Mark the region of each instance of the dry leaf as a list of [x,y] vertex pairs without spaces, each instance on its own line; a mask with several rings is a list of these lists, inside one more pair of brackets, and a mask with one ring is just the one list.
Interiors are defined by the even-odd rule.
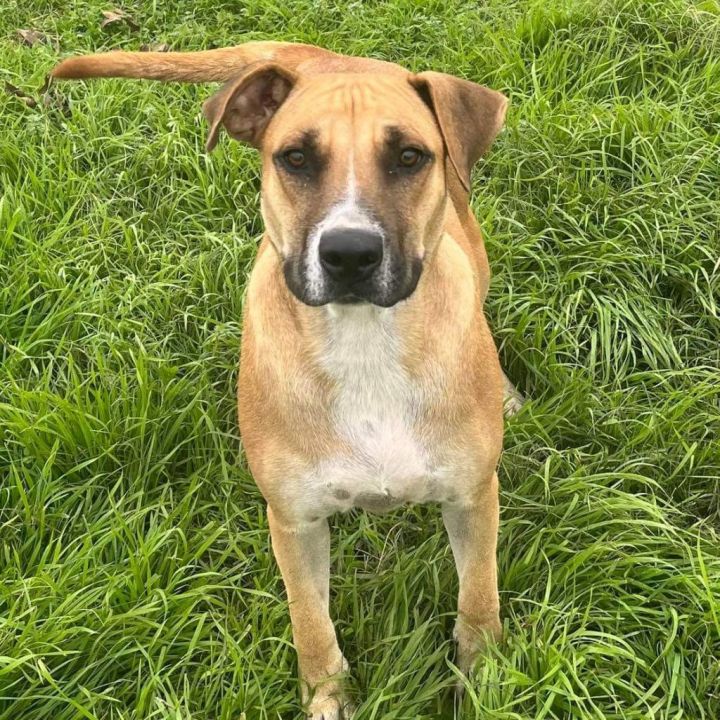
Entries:
[[145,52],[168,52],[170,49],[170,45],[166,43],[156,43],[154,44],[144,44],[140,46],[140,51]]
[[27,106],[34,109],[38,103],[33,97],[17,87],[6,81],[5,84],[5,92],[17,98]]
[[117,9],[109,11],[101,11],[104,18],[100,26],[103,29],[109,25],[120,22],[124,22],[131,30],[139,30],[139,25],[126,13],[122,10]]
[[17,29],[17,34],[25,45],[32,47],[40,43],[44,43],[53,46],[57,51],[59,48],[59,43],[57,39],[49,36],[41,31],[26,29]]
[[47,41],[47,36],[40,32],[35,30],[20,29],[16,32],[20,37],[25,45],[32,47],[38,43]]

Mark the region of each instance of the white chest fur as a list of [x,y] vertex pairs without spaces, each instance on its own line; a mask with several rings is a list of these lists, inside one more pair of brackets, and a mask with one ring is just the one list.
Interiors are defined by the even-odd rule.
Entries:
[[452,492],[446,485],[442,472],[435,468],[433,448],[418,434],[418,420],[427,401],[427,389],[408,373],[402,362],[402,344],[396,328],[396,310],[363,305],[328,307],[327,344],[321,363],[336,384],[337,393],[333,407],[329,408],[331,421],[343,447],[310,471],[303,480],[301,502],[309,515],[326,514],[356,506],[380,512],[405,503],[448,499]]

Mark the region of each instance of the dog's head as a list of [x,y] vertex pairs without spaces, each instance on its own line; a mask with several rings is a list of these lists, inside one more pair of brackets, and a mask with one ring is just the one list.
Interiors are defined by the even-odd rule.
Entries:
[[506,104],[504,96],[469,82],[435,72],[416,75],[362,73],[297,74],[273,63],[260,63],[232,80],[203,106],[211,127],[207,147],[213,148],[221,125],[233,137],[259,147],[263,160],[262,210],[269,236],[282,259],[286,283],[295,296],[308,305],[367,302],[387,308],[411,295],[442,231],[448,188],[447,172],[454,172],[467,188],[472,165],[492,141],[502,122]]
[[[270,239],[280,256],[288,288],[301,302],[311,305],[366,302],[387,308],[411,295],[441,236],[450,186],[468,191],[472,166],[492,142],[503,123],[507,102],[503,95],[465,80],[434,72],[411,74],[393,65],[339,56],[312,47],[275,44],[268,50],[247,54],[252,43],[237,49],[193,54],[171,54],[151,62],[137,54],[119,53],[68,60],[53,73],[59,77],[86,77],[92,75],[119,75],[165,79],[203,79],[190,55],[203,55],[206,68],[217,74],[218,53],[245,52],[249,62],[203,105],[210,127],[207,148],[213,149],[223,126],[230,136],[259,148],[263,161],[262,212]],[[303,71],[303,60],[312,59],[312,71]]]

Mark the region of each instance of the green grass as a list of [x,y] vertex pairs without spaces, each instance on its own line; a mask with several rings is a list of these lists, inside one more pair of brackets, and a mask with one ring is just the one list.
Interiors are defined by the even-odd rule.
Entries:
[[[484,227],[494,275],[488,310],[506,369],[532,401],[508,425],[501,475],[500,587],[507,641],[493,651],[468,687],[462,717],[503,719],[600,718],[713,720],[720,716],[720,7],[716,0],[490,2],[207,0],[129,4],[141,30],[98,26],[107,3],[27,0],[4,7],[0,21],[0,78],[35,92],[59,55],[51,46],[22,47],[13,33],[32,27],[59,37],[62,55],[166,41],[175,49],[200,49],[262,38],[297,40],[465,76],[504,91],[513,99],[506,129],[475,177],[474,208]],[[258,159],[251,150],[228,143],[207,159],[198,107],[210,88],[102,81],[61,87],[72,103],[69,116],[0,94],[0,716],[4,720],[232,720],[299,716],[296,668],[282,586],[271,556],[263,502],[240,458],[233,396],[244,286],[260,232]],[[382,518],[360,514],[334,519],[332,605],[343,647],[355,670],[360,720],[437,718],[443,697],[455,681],[450,638],[457,583],[437,507],[417,507]]]

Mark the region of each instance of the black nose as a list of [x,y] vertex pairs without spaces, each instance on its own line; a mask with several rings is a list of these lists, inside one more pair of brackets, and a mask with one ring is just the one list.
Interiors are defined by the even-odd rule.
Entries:
[[338,228],[324,232],[321,237],[319,245],[320,263],[329,276],[338,281],[352,282],[368,278],[381,263],[383,255],[383,246],[382,237],[379,233],[369,230],[354,228]]

